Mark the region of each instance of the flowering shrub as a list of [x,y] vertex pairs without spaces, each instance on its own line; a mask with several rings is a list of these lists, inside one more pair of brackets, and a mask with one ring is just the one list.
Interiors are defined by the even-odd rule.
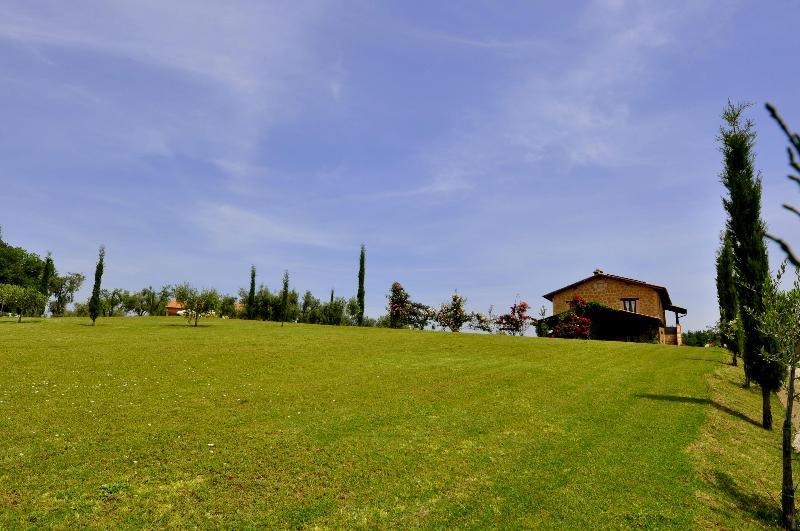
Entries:
[[474,330],[477,330],[489,333],[497,333],[497,328],[496,317],[493,311],[493,306],[490,306],[486,315],[476,312],[471,315],[471,319],[469,323],[469,327]]
[[591,331],[591,319],[587,316],[589,303],[577,293],[568,303],[570,310],[558,322],[553,328],[552,337],[571,339],[588,339]]
[[452,295],[451,302],[442,304],[438,312],[435,312],[435,321],[443,328],[449,329],[453,332],[459,332],[462,327],[473,319],[473,316],[464,310],[466,300],[456,293]]
[[523,335],[533,319],[526,313],[530,306],[524,301],[520,301],[512,306],[510,312],[497,317],[496,322],[499,330],[513,335]]
[[553,328],[552,337],[571,339],[588,339],[590,334],[591,326],[591,320],[587,317],[582,317],[573,312],[568,312]]
[[408,294],[399,282],[394,282],[391,287],[389,297],[389,303],[387,309],[389,313],[389,324],[390,328],[401,328],[409,323],[409,319],[411,315],[412,309]]

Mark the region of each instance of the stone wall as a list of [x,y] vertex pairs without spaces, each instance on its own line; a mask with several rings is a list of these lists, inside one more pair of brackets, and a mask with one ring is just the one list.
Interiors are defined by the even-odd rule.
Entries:
[[661,322],[662,327],[666,325],[665,314],[660,295],[656,290],[650,287],[598,275],[577,286],[567,289],[556,294],[553,298],[553,315],[558,314],[569,309],[568,301],[572,299],[575,295],[579,295],[588,301],[594,301],[616,309],[624,309],[622,299],[627,298],[637,298],[637,304],[636,313],[657,317]]

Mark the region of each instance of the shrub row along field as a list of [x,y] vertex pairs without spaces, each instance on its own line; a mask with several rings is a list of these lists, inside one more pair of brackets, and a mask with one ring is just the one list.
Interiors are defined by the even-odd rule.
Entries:
[[394,526],[667,526],[768,526],[777,520],[767,497],[779,492],[778,434],[757,428],[760,395],[735,385],[740,373],[721,362],[728,357],[722,350],[495,336],[211,320],[197,329],[176,318],[132,318],[103,320],[91,328],[84,319],[0,320],[0,435],[0,527],[39,526]]

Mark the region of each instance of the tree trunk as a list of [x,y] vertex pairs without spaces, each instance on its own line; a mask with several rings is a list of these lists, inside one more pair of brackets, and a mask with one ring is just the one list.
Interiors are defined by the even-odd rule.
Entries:
[[792,362],[790,370],[787,393],[787,405],[783,427],[782,448],[782,467],[783,471],[781,500],[782,502],[782,523],[785,528],[793,530],[796,528],[795,523],[795,490],[793,482],[792,463],[792,417],[794,397],[794,390],[795,366]]
[[734,351],[732,354],[732,366],[738,366],[738,360],[737,353]]
[[18,323],[20,323],[22,319],[22,313],[21,309],[19,310],[18,311]]
[[199,312],[195,311],[195,321],[194,326],[196,327],[198,326]]
[[772,428],[772,421],[773,421],[771,409],[770,397],[771,393],[770,390],[762,386],[762,425],[764,429],[771,430]]

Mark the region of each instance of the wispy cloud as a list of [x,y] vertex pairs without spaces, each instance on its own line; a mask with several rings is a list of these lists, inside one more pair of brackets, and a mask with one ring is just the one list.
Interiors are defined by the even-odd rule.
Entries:
[[216,246],[241,248],[245,245],[257,243],[279,243],[297,246],[318,247],[337,249],[348,247],[342,242],[341,236],[335,234],[328,228],[308,226],[297,222],[289,222],[275,219],[239,206],[228,204],[215,204],[201,203],[186,211],[186,220],[203,231]]

